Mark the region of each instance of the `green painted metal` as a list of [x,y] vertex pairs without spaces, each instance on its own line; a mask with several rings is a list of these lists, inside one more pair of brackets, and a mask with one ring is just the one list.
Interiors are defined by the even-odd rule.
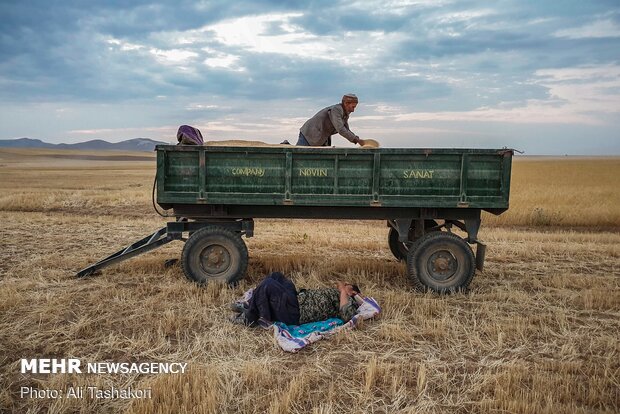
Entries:
[[357,148],[259,147],[174,146],[157,146],[157,203],[166,206],[178,204],[270,205],[323,206],[490,209],[499,212],[508,208],[512,154],[512,150],[498,149],[420,149],[398,148],[365,149]]

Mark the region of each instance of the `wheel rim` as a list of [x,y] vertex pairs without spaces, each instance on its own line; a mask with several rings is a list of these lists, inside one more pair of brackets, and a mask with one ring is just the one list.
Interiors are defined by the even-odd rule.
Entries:
[[229,250],[224,246],[217,244],[206,246],[200,253],[200,264],[203,271],[210,275],[216,276],[225,272],[230,268],[232,261]]
[[438,250],[430,255],[426,263],[426,268],[430,277],[438,281],[443,282],[447,281],[454,277],[458,270],[458,260],[449,250]]

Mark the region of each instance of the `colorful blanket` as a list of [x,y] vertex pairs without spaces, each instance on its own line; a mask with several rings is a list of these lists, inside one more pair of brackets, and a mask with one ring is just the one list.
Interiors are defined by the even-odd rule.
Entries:
[[330,318],[324,321],[312,322],[300,325],[288,325],[281,322],[275,322],[274,324],[278,326],[280,329],[288,331],[291,336],[295,338],[302,338],[314,332],[324,332],[329,331],[336,327],[340,326],[344,324],[343,320],[336,318]]
[[[289,325],[279,322],[272,323],[259,318],[258,325],[265,329],[273,329],[274,337],[277,343],[284,351],[291,352],[297,352],[306,346],[325,338],[329,337],[342,330],[354,329],[359,325],[362,320],[366,320],[374,317],[381,312],[381,308],[376,300],[371,297],[365,297],[358,308],[357,312],[349,322],[345,323],[340,318],[331,318],[324,321],[307,323],[302,325]],[[239,304],[247,305],[253,294],[253,289],[248,289],[240,299],[236,301]]]
[[365,297],[356,314],[350,321],[345,324],[341,319],[333,318],[323,321],[305,324],[297,326],[287,325],[277,322],[272,325],[273,329],[274,337],[278,345],[285,351],[294,353],[307,346],[324,338],[327,338],[342,330],[354,329],[359,325],[360,321],[372,318],[380,313],[381,309],[375,299],[370,297]]

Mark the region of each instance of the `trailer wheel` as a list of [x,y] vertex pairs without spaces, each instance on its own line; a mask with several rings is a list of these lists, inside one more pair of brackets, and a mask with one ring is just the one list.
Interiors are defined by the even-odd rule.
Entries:
[[[398,231],[392,227],[390,227],[388,238],[388,243],[390,250],[396,259],[400,261],[404,261],[407,260],[407,256],[410,248],[414,245],[416,241],[421,238],[415,239],[415,230],[413,221],[408,233],[410,241],[405,242],[401,242],[398,240],[399,236]],[[440,225],[435,220],[427,219],[424,222],[425,233],[429,229]]]
[[183,269],[186,277],[200,284],[205,284],[210,281],[221,281],[231,284],[243,278],[248,264],[248,253],[246,245],[239,235],[232,231],[223,227],[215,226],[208,226],[193,233],[186,242],[182,254]]
[[416,288],[423,291],[430,290],[439,293],[451,293],[468,287],[475,273],[475,258],[471,248],[464,239],[452,233],[444,232],[431,232],[422,237],[416,244],[415,249],[409,252],[407,259],[407,265],[408,275]]

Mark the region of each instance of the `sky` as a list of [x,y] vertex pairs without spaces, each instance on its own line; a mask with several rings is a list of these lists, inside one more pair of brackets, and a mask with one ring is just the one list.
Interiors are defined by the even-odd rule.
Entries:
[[[55,1],[1,0],[0,5],[0,139],[28,137],[54,143],[102,139],[113,142],[140,137],[175,143],[177,127],[185,123],[199,128],[207,140],[245,139],[277,143],[286,139],[295,144],[301,125],[322,108],[339,102],[343,94],[356,93],[361,101],[349,121],[350,129],[362,138],[377,139],[383,147],[423,147],[514,148],[527,154],[620,155],[620,1],[443,0],[293,1],[242,0],[222,1]],[[353,146],[345,138],[336,135],[332,141],[335,146]]]

